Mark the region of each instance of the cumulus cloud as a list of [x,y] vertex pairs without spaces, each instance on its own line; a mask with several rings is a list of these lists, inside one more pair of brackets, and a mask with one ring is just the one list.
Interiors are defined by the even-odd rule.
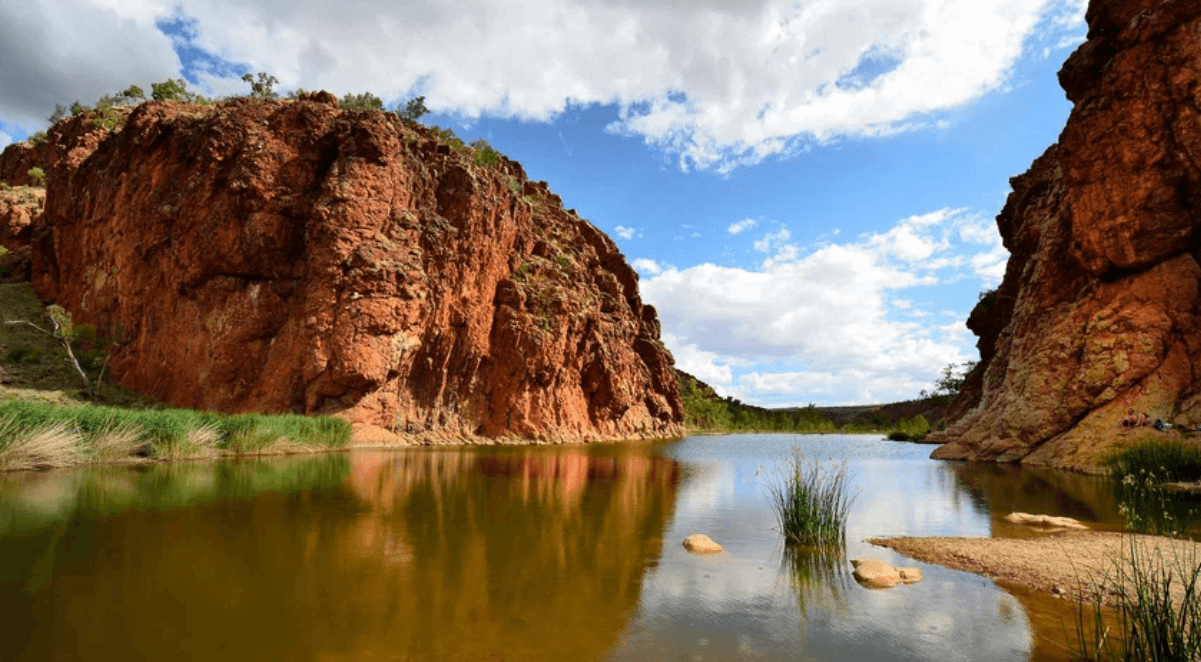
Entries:
[[23,127],[30,133],[43,128],[56,103],[68,104],[77,99],[89,104],[102,95],[126,89],[130,84],[138,84],[149,90],[149,83],[178,75],[180,64],[169,37],[156,28],[154,18],[157,14],[168,15],[171,8],[146,8],[147,2],[130,2],[79,0],[50,0],[43,2],[0,2],[0,81],[0,120]]
[[753,228],[757,226],[757,222],[752,219],[748,218],[732,224],[728,226],[727,230],[729,234],[736,235],[742,232]]
[[633,238],[636,232],[636,229],[619,225],[615,228],[615,232],[621,239],[629,240]]
[[635,258],[631,266],[643,276],[651,275],[655,275],[661,272],[663,268],[659,263],[653,260],[645,258]]
[[755,249],[773,255],[755,270],[706,263],[683,269],[664,266],[640,283],[643,299],[657,307],[667,343],[681,368],[705,379],[722,393],[751,401],[832,402],[867,402],[910,397],[929,386],[939,367],[969,359],[963,348],[968,335],[961,314],[945,325],[923,322],[930,314],[917,308],[904,292],[956,278],[979,277],[987,283],[998,263],[1003,272],[1005,255],[995,228],[963,209],[947,209],[899,220],[891,229],[842,244],[826,243],[802,255],[786,228],[763,235]]
[[183,18],[192,26],[187,45],[210,55],[195,74],[218,92],[245,89],[220,61],[275,74],[283,87],[327,88],[336,93],[370,90],[388,100],[421,92],[432,110],[544,121],[572,106],[615,104],[618,115],[609,130],[637,137],[678,157],[680,166],[726,170],[843,136],[887,135],[928,125],[931,114],[961,105],[1002,87],[1031,34],[1050,47],[1083,34],[1083,0],[846,0],[839,2],[683,0],[524,0],[518,4],[479,0],[360,0],[351,7],[314,0],[50,0],[0,3],[0,110],[8,121],[22,124],[47,115],[55,102],[85,99],[180,72],[170,38],[155,28],[156,22]]

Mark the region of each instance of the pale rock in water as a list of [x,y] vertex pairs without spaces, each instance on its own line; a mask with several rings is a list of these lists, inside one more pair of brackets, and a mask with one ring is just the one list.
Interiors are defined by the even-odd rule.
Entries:
[[703,554],[719,553],[723,551],[723,547],[704,534],[694,534],[689,536],[684,540],[683,545],[687,550],[694,553]]
[[922,580],[923,576],[921,570],[917,568],[896,568],[877,559],[867,558],[850,560],[854,568],[853,574],[857,581],[869,588],[890,588],[900,583],[911,584]]

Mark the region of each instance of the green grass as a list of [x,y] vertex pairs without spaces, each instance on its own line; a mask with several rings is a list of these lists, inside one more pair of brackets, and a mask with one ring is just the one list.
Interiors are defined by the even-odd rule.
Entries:
[[849,488],[845,463],[830,468],[815,461],[806,461],[802,454],[794,452],[794,457],[788,461],[782,476],[768,486],[774,510],[787,546],[827,547],[844,545],[846,521],[853,498],[848,492]]
[[[1115,561],[1113,575],[1099,582],[1089,605],[1082,605],[1077,625],[1077,649],[1074,653],[1077,659],[1097,661],[1198,662],[1201,658],[1201,562],[1195,557],[1165,559],[1162,555],[1143,549],[1132,536],[1129,556]],[[1116,616],[1116,628],[1109,625],[1110,619],[1105,618],[1104,597],[1112,594]]]
[[69,465],[101,461],[111,461],[138,455],[167,459],[228,454],[242,455],[343,448],[350,441],[351,427],[346,421],[331,417],[306,417],[297,415],[221,414],[180,409],[142,410],[102,406],[68,406],[20,401],[0,403],[0,469],[18,469]]
[[1104,461],[1105,466],[1115,480],[1122,481],[1128,476],[1142,476],[1152,472],[1164,482],[1182,481],[1192,482],[1201,480],[1201,447],[1184,443],[1176,440],[1147,440],[1116,451],[1108,456]]

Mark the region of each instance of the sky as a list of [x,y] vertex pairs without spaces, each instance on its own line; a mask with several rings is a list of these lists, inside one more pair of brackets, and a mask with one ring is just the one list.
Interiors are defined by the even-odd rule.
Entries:
[[419,94],[432,111],[422,122],[447,127],[468,142],[483,137],[615,240],[640,277],[642,299],[656,307],[675,363],[727,396],[766,407],[879,403],[910,399],[932,388],[943,367],[979,358],[965,320],[982,291],[998,286],[1008,259],[994,222],[1010,190],[1009,182],[1057,139],[1071,108],[1055,78],[1059,67],[1084,38],[1086,0],[468,0],[348,0],[338,3],[297,0],[0,0],[0,148],[45,128],[55,106],[183,76],[192,90],[216,96],[248,93],[243,73],[267,72],[279,79],[275,90],[326,89],[338,95],[371,91],[392,108]]

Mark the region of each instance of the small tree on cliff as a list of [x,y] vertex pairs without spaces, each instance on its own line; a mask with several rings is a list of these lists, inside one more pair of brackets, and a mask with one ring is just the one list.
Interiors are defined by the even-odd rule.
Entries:
[[244,74],[241,79],[251,85],[251,97],[273,99],[278,98],[278,94],[273,91],[273,87],[279,82],[275,77],[264,72],[258,72],[257,79],[249,73]]
[[401,119],[412,122],[418,122],[422,117],[430,112],[424,102],[426,97],[422,96],[418,96],[409,99],[403,108],[398,106],[395,112]]
[[64,349],[68,358],[78,374],[84,387],[88,394],[89,399],[96,400],[96,395],[93,385],[82,368],[73,351],[71,344],[77,333],[76,327],[72,322],[70,313],[57,304],[46,307],[46,314],[53,326],[53,330],[48,330],[27,320],[6,320],[6,324],[25,324],[44,334],[54,337]]
[[935,388],[931,393],[923,390],[919,393],[922,398],[943,398],[949,400],[958,395],[967,377],[977,367],[978,361],[968,361],[961,364],[949,364],[943,368],[941,377],[935,381]]
[[355,109],[362,109],[382,111],[385,110],[384,102],[378,97],[369,92],[364,92],[360,94],[355,94],[347,93],[339,102],[339,108],[344,110]]

